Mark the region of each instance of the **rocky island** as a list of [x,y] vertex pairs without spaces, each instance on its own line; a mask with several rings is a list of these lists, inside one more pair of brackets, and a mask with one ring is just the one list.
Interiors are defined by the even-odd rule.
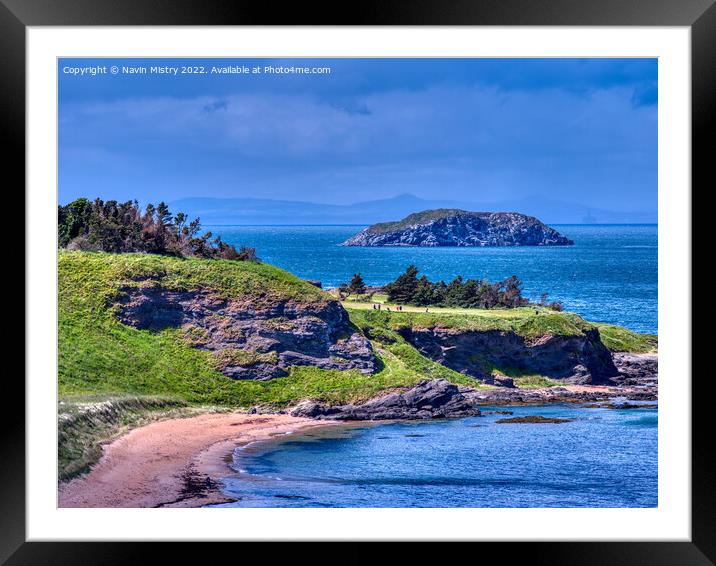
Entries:
[[423,246],[427,247],[450,246],[550,246],[573,245],[574,242],[534,217],[514,212],[473,212],[457,209],[436,209],[414,213],[399,221],[374,224],[348,239],[341,245],[370,247],[389,246]]

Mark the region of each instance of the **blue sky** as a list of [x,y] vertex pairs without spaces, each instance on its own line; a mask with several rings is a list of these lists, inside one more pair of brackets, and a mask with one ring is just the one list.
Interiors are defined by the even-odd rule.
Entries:
[[[623,211],[656,211],[657,202],[657,59],[323,59],[319,60],[175,59],[61,59],[58,64],[59,92],[59,199],[62,204],[80,196],[148,202],[195,196],[252,197],[342,204],[409,193],[423,198],[482,202],[537,197],[576,202],[599,208]],[[332,67],[329,75],[212,74],[198,75],[69,75],[64,68],[94,66],[204,65],[208,73],[212,66],[241,65],[262,67],[294,65]]]

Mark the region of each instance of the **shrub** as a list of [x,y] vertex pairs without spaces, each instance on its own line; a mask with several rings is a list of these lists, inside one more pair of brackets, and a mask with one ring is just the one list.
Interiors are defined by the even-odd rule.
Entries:
[[470,279],[464,280],[460,275],[447,285],[444,281],[430,282],[425,275],[418,279],[418,270],[414,265],[410,265],[394,282],[384,286],[390,302],[420,306],[437,306],[486,309],[498,307],[513,308],[528,305],[529,301],[522,296],[522,282],[514,275],[500,282],[492,283],[485,280]]
[[360,273],[353,274],[353,276],[348,286],[348,291],[352,294],[365,294],[366,290],[366,286],[362,277]]
[[259,262],[255,248],[242,247],[238,252],[233,245],[225,243],[218,237],[211,241],[212,233],[208,232],[200,235],[201,225],[198,218],[189,222],[187,215],[181,212],[173,216],[167,205],[161,201],[156,207],[149,203],[142,213],[137,200],[120,203],[113,200],[103,201],[97,198],[92,202],[85,198],[80,198],[64,206],[58,206],[58,243],[61,248],[82,251],[100,251],[116,253],[139,252],[183,257],[187,256]]

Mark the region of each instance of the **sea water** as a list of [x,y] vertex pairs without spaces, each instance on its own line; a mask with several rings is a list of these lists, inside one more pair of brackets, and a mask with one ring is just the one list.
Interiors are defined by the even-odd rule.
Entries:
[[285,269],[302,278],[320,281],[324,287],[336,287],[359,271],[368,285],[381,285],[392,281],[412,263],[431,280],[451,280],[460,274],[465,278],[483,278],[494,282],[515,274],[524,282],[524,295],[535,301],[545,291],[552,300],[562,301],[566,309],[578,313],[588,320],[618,324],[639,332],[657,333],[657,225],[554,225],[556,229],[574,241],[574,246],[535,247],[437,248],[395,247],[344,247],[339,244],[360,230],[363,226],[217,226],[206,227],[229,243],[255,247],[261,260]]
[[[652,408],[633,409],[581,408],[571,405],[512,407],[513,416],[536,415],[573,419],[561,424],[498,424],[499,415],[424,422],[330,427],[291,437],[282,442],[259,443],[236,449],[233,466],[241,472],[224,479],[224,490],[238,501],[227,506],[262,507],[652,507],[657,505],[657,410]],[[589,320],[619,324],[636,331],[657,333],[657,225],[558,225],[554,227],[576,242],[566,247],[462,248],[379,248],[341,247],[340,243],[364,227],[360,226],[290,226],[210,227],[230,244],[254,246],[262,259],[304,278],[321,281],[324,287],[336,287],[359,271],[368,285],[380,285],[392,281],[412,263],[432,280],[451,280],[457,275],[494,281],[515,274],[524,282],[524,295],[535,300],[543,292]]]
[[[225,493],[238,499],[228,507],[655,507],[657,503],[657,410],[653,408],[624,409],[582,408],[569,405],[482,408],[483,412],[511,410],[514,415],[488,414],[476,417],[415,423],[408,422],[313,429],[284,440],[252,444],[235,450],[233,466],[239,473],[223,479]],[[559,424],[498,424],[496,420],[529,415],[574,419]]]

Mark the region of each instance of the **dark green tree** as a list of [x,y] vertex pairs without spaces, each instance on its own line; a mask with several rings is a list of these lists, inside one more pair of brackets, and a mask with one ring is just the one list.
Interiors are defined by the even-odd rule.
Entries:
[[518,277],[514,275],[512,275],[504,281],[504,291],[501,298],[501,304],[509,308],[514,308],[526,304],[528,301],[521,296],[522,290],[522,283]]
[[83,233],[88,223],[92,205],[88,199],[84,198],[79,198],[65,206],[58,206],[58,240],[60,247],[64,247],[68,245],[70,241],[79,236]]
[[416,290],[412,298],[411,303],[420,306],[426,306],[438,303],[436,295],[436,286],[429,281],[424,274],[418,281]]
[[446,286],[444,297],[444,302],[446,306],[457,306],[463,302],[463,277],[458,276]]
[[348,286],[348,291],[352,294],[366,294],[366,286],[360,272],[353,275]]
[[416,293],[418,285],[418,277],[417,279],[418,270],[415,265],[410,265],[403,274],[398,277],[396,281],[385,286],[388,296],[389,302],[402,303],[410,303]]
[[485,309],[489,309],[498,307],[511,308],[529,304],[528,300],[522,296],[522,282],[515,276],[493,283],[485,280],[473,279],[464,280],[460,275],[448,284],[443,281],[431,282],[424,275],[417,279],[418,269],[412,265],[393,282],[385,286],[389,301],[405,304],[412,304],[420,306],[436,305],[440,306]]

